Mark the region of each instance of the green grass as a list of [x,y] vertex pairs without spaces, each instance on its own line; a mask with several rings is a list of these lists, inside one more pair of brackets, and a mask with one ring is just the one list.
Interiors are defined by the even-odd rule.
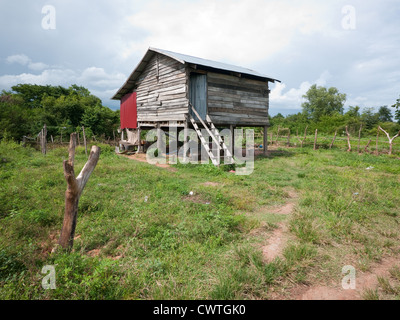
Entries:
[[[0,142],[0,299],[271,299],[272,292],[296,285],[340,280],[342,267],[349,264],[364,271],[387,256],[398,256],[400,241],[398,228],[400,199],[399,181],[400,163],[396,156],[349,153],[339,149],[314,151],[309,147],[283,150],[257,159],[254,172],[251,176],[237,176],[229,172],[230,168],[217,168],[211,165],[175,165],[171,171],[115,155],[109,146],[103,145],[100,160],[88,183],[80,200],[75,242],[73,253],[51,252],[58,238],[62,224],[66,184],[61,163],[69,155],[66,148],[50,150],[46,157],[33,149],[25,149],[16,144]],[[281,257],[268,264],[263,261],[260,245],[282,221],[286,223],[293,238],[288,244]],[[290,199],[289,190],[294,190],[299,195],[293,215],[284,218],[268,212],[265,208],[283,205]],[[42,277],[41,270],[44,265],[54,265],[56,272],[56,290],[44,290],[41,285]],[[79,172],[86,160],[83,148],[77,148],[75,172]],[[377,296],[371,290],[370,298]]]

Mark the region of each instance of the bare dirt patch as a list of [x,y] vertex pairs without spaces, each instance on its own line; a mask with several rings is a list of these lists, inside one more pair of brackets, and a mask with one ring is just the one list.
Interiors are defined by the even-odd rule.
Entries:
[[200,184],[204,186],[209,186],[216,187],[221,185],[220,183],[212,182],[207,182]]
[[389,270],[397,264],[398,266],[399,262],[397,258],[387,258],[380,263],[375,265],[369,272],[364,272],[356,271],[356,288],[352,289],[346,290],[341,287],[341,283],[337,284],[332,283],[330,286],[323,286],[319,285],[313,286],[298,286],[290,290],[289,299],[294,300],[363,300],[363,295],[367,289],[375,289],[378,285],[378,277],[385,277],[389,276]]
[[210,201],[208,200],[206,200],[199,195],[195,194],[194,195],[190,195],[183,197],[183,200],[195,203],[210,205]]
[[[130,158],[129,159],[145,163],[148,163],[146,155],[147,154],[141,153],[137,154],[129,155],[121,155],[128,158]],[[168,164],[169,159],[167,156],[166,162],[167,160],[167,164],[155,164],[155,166],[166,169],[169,171],[174,172],[178,171],[176,169],[172,167]]]
[[282,253],[288,239],[286,235],[287,231],[286,223],[282,223],[277,226],[279,227],[273,232],[273,233],[268,240],[268,245],[266,245],[262,247],[262,251],[263,257],[265,262],[269,263],[273,261],[274,259],[278,257],[282,257]]
[[[286,222],[280,222],[278,226],[273,232],[271,236],[269,237],[267,245],[262,246],[262,250],[263,256],[265,262],[269,263],[278,257],[282,257],[283,251],[289,238],[288,230]],[[261,209],[268,214],[289,215],[292,213],[298,197],[297,193],[293,190],[289,190],[288,193],[290,199],[286,204],[276,207],[268,207]]]
[[295,205],[296,204],[291,202],[286,204],[285,205],[269,209],[268,212],[274,214],[280,214],[287,215],[291,214]]
[[86,254],[89,255],[91,257],[96,257],[100,255],[100,253],[101,249],[95,249],[90,251]]

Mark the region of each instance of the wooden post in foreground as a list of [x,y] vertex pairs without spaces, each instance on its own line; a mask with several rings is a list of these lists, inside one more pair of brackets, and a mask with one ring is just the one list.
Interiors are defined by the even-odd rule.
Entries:
[[76,133],[72,133],[70,138],[69,149],[69,158],[63,162],[64,171],[64,175],[67,182],[67,189],[65,195],[65,209],[64,220],[58,244],[63,248],[71,250],[73,246],[76,225],[77,221],[78,205],[80,197],[85,186],[99,159],[100,153],[100,148],[96,146],[93,146],[88,160],[77,178],[75,178],[74,165],[74,161],[76,142]]

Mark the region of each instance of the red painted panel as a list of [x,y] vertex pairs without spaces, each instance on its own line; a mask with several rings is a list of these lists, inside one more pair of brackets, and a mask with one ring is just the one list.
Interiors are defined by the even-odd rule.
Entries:
[[137,101],[136,103],[137,94],[138,93],[134,92],[124,96],[121,100],[120,113],[121,130],[122,129],[129,128],[133,129],[137,128]]

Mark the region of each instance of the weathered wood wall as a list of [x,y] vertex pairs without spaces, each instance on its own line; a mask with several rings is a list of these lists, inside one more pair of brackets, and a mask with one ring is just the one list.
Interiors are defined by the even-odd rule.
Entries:
[[185,66],[170,58],[159,54],[155,54],[137,81],[137,102],[138,122],[168,121],[182,121],[185,119],[184,114],[188,112],[187,85],[187,80]]
[[[184,65],[166,56],[155,53],[136,82],[138,122],[177,121],[184,121],[188,112],[189,94],[189,72]],[[224,125],[255,126],[263,126],[268,125],[269,93],[267,81],[258,81],[241,77],[204,71],[207,75],[207,107],[209,116],[215,124]]]
[[228,124],[246,126],[262,126],[269,125],[268,117],[269,101],[269,95],[268,82],[259,81],[228,75],[208,72],[207,76],[208,96],[208,113],[210,117],[215,124],[228,125]]

